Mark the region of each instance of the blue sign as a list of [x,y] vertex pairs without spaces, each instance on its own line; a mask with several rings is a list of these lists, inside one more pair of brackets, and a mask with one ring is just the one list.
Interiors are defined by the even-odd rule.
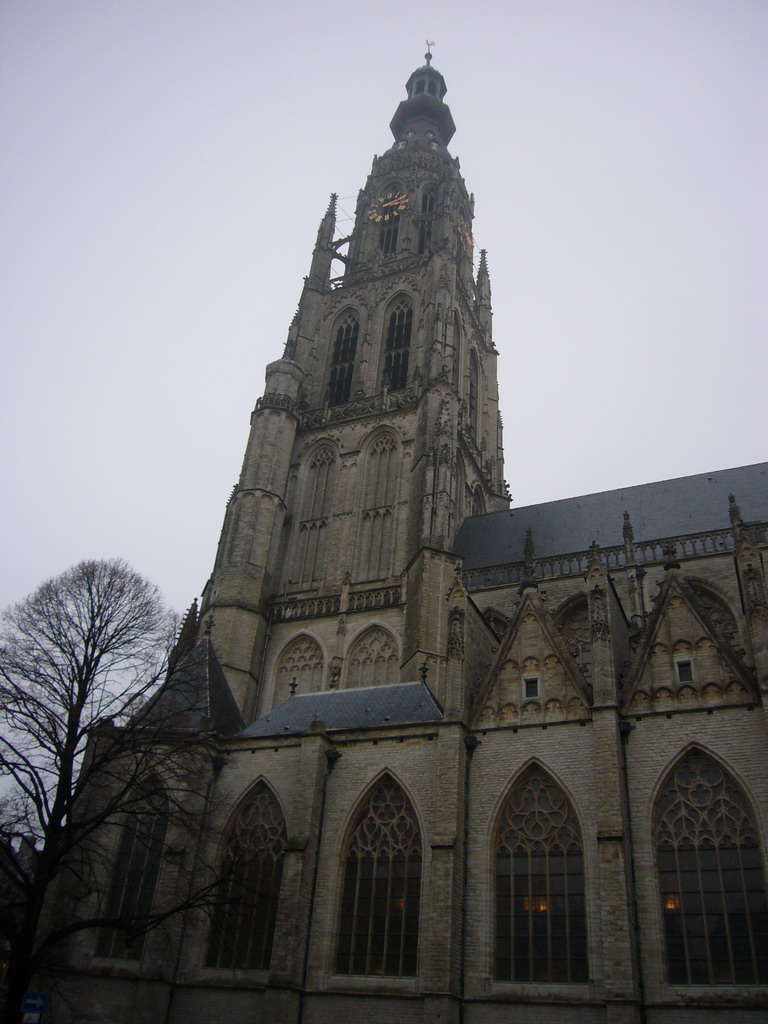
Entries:
[[45,1010],[48,1003],[49,994],[44,992],[29,992],[28,990],[24,997],[21,1009],[23,1013],[35,1013],[42,1014]]

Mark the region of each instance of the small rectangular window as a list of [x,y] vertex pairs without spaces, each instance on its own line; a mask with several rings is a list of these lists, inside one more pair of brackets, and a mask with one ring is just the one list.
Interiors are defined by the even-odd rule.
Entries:
[[678,682],[686,682],[694,680],[693,679],[692,661],[687,659],[685,660],[678,660],[676,663],[677,678]]
[[526,677],[524,680],[524,696],[527,698],[534,698],[539,696],[539,682],[538,677]]

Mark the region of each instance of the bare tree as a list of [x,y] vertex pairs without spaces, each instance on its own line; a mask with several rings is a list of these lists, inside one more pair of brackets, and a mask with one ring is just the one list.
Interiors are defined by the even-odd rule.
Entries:
[[4,613],[0,636],[0,779],[0,932],[10,958],[5,1022],[18,1021],[21,1002],[35,973],[46,967],[66,939],[85,929],[99,928],[99,944],[126,947],[183,909],[200,904],[213,887],[194,888],[195,863],[157,901],[153,892],[161,851],[172,835],[183,848],[185,835],[199,834],[206,773],[212,762],[205,733],[189,727],[184,693],[173,693],[168,678],[168,663],[176,622],[155,588],[122,561],[85,561],[39,587],[32,595]]

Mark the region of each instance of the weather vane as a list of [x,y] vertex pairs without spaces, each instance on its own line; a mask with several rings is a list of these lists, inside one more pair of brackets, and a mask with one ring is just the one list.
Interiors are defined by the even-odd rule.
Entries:
[[425,57],[426,63],[429,65],[431,62],[432,57],[431,48],[437,44],[433,41],[426,40],[427,50]]

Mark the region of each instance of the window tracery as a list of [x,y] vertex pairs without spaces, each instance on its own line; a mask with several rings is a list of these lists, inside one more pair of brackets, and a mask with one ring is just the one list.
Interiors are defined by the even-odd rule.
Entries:
[[496,837],[495,978],[499,981],[537,982],[582,982],[588,980],[584,872],[581,833],[574,811],[564,793],[551,777],[538,766],[532,766],[513,788],[503,807]]
[[[128,924],[148,917],[152,910],[156,886],[162,860],[168,822],[168,810],[167,801],[162,793],[152,792],[139,801],[136,811],[126,817],[122,824],[119,847],[111,880],[104,915],[112,919],[122,919]],[[130,960],[140,960],[144,949],[145,933],[133,934],[127,930],[114,927],[105,927],[100,930],[96,949],[97,955]]]
[[390,632],[379,626],[373,626],[364,631],[355,643],[350,653],[347,683],[347,688],[379,685],[389,685],[399,682],[399,653],[396,641]]
[[365,579],[382,578],[391,575],[392,559],[395,531],[395,506],[398,485],[397,446],[394,438],[389,433],[377,436],[367,453],[364,498],[359,541],[359,563],[361,577]]
[[325,553],[329,516],[331,512],[338,469],[336,454],[332,447],[325,445],[314,452],[310,459],[305,479],[304,518],[298,525],[297,574],[295,579],[302,584],[311,584],[321,579],[324,571]]
[[279,661],[276,676],[276,691],[277,701],[280,702],[290,696],[292,680],[297,680],[296,692],[304,694],[318,691],[322,688],[323,656],[319,645],[311,636],[303,635],[290,642],[283,651]]
[[386,776],[374,790],[358,814],[347,847],[342,894],[336,969],[339,974],[415,976],[417,964],[422,847],[420,831],[414,809],[401,787]]
[[412,328],[412,307],[409,299],[403,296],[389,315],[385,346],[385,357],[384,374],[390,390],[395,391],[404,389],[407,385],[408,377],[409,354]]
[[350,395],[359,331],[359,321],[355,313],[351,312],[338,325],[332,354],[330,376],[328,390],[330,404],[335,405],[347,402]]
[[746,797],[734,780],[711,758],[699,751],[693,751],[672,770],[659,798],[657,809],[656,840],[661,904],[664,927],[669,981],[674,984],[755,984],[768,982],[768,908],[758,834]]
[[285,821],[279,802],[272,791],[263,782],[258,784],[251,794],[236,812],[229,827],[222,874],[227,878],[219,892],[221,899],[214,907],[206,965],[217,968],[268,969],[271,956],[286,839]]
[[429,188],[424,191],[422,196],[421,209],[421,215],[419,221],[418,253],[422,254],[428,251],[431,243],[433,222],[436,208],[436,193],[434,189]]

